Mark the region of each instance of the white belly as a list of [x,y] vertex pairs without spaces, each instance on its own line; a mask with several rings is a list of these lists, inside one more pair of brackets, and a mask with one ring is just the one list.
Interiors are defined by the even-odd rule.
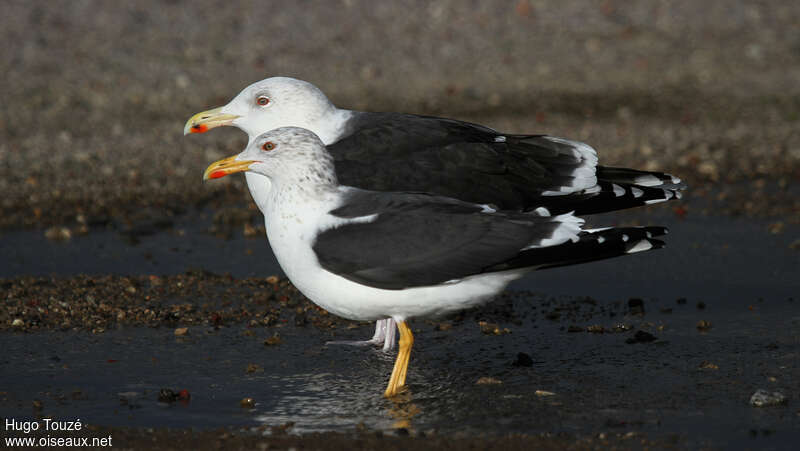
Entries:
[[290,208],[280,208],[280,203],[270,202],[269,208],[265,213],[265,223],[269,242],[280,265],[293,284],[306,296],[316,304],[336,315],[355,320],[373,320],[390,317],[399,320],[420,316],[439,315],[471,307],[489,300],[503,290],[508,283],[522,276],[527,271],[521,270],[473,276],[444,285],[420,287],[402,290],[389,290],[370,287],[356,283],[327,271],[320,266],[312,247],[319,223],[324,230],[331,224],[341,220],[326,213],[335,207],[335,203],[296,203]]

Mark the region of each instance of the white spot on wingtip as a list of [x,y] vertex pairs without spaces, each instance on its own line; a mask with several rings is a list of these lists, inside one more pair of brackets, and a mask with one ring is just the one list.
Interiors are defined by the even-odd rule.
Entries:
[[613,192],[616,198],[624,195],[625,194],[625,190],[619,185],[615,184],[612,184]]
[[623,234],[622,237],[622,241],[625,242],[629,241],[629,236],[627,234]]
[[551,216],[551,214],[547,208],[543,207],[539,207],[532,211],[535,213],[539,215],[540,216]]
[[496,211],[497,210],[493,208],[486,204],[483,204],[479,206],[482,208],[481,212],[484,213],[495,213]]
[[605,238],[602,236],[598,236],[597,238],[597,242],[601,244],[604,242],[605,242]]
[[494,141],[498,143],[502,143],[506,142],[506,137],[504,136],[496,136],[494,139]]
[[643,186],[649,187],[661,185],[663,184],[662,180],[655,176],[648,174],[639,176],[634,179],[634,183],[638,185]]
[[641,240],[636,243],[636,244],[626,251],[627,254],[634,253],[649,250],[653,248],[653,245],[647,240]]
[[631,187],[631,191],[636,199],[640,197],[643,196],[643,191],[640,189],[635,187]]

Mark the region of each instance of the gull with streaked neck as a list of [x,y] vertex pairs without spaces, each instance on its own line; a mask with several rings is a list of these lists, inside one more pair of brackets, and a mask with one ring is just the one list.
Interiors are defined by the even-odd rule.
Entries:
[[[244,89],[226,105],[194,115],[185,123],[184,134],[199,133],[224,125],[237,127],[246,132],[251,143],[260,134],[279,127],[292,126],[305,128],[315,133],[328,148],[334,159],[337,178],[342,184],[369,190],[425,192],[485,205],[489,208],[523,211],[544,207],[553,214],[572,212],[584,215],[624,209],[679,198],[684,187],[679,178],[664,173],[600,166],[595,149],[583,143],[549,136],[505,134],[484,126],[451,119],[410,114],[358,112],[337,108],[314,84],[287,77],[272,77],[252,84]],[[246,176],[250,192],[259,208],[264,211],[270,181],[266,178],[249,171]],[[358,343],[383,343],[386,350],[394,346],[394,329],[390,321],[377,323],[373,340]]]
[[399,351],[385,394],[390,398],[404,388],[414,335],[406,323],[411,318],[445,314],[478,305],[493,298],[511,282],[534,270],[604,259],[663,247],[663,242],[654,238],[667,233],[663,227],[636,227],[581,230],[583,220],[570,213],[552,215],[544,206],[525,212],[495,210],[487,206],[429,194],[401,192],[378,192],[341,185],[337,177],[336,162],[319,138],[311,131],[295,127],[284,127],[263,134],[251,140],[244,152],[209,165],[203,179],[214,179],[238,172],[252,172],[268,178],[271,182],[266,192],[260,192],[268,239],[279,264],[295,286],[313,302],[332,313],[353,320],[394,319],[400,332]]

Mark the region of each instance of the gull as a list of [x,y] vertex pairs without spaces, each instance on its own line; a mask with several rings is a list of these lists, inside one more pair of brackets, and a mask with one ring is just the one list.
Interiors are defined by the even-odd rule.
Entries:
[[295,127],[281,127],[253,138],[242,153],[213,163],[205,171],[204,180],[220,178],[238,172],[255,173],[269,180],[269,185],[250,186],[261,201],[269,244],[287,277],[308,299],[335,315],[354,320],[393,319],[399,331],[399,351],[384,395],[391,398],[404,388],[414,336],[406,322],[411,318],[446,314],[489,301],[513,281],[534,270],[591,261],[660,248],[665,243],[655,238],[667,233],[664,227],[634,227],[582,230],[583,220],[572,213],[553,214],[542,206],[527,211],[503,210],[436,194],[415,192],[383,192],[348,186],[338,180],[337,160],[313,131]]
[[[599,213],[666,201],[680,197],[685,186],[680,179],[670,174],[598,165],[597,151],[585,143],[544,135],[525,135],[501,133],[485,126],[447,118],[397,113],[361,112],[337,108],[314,84],[287,77],[273,77],[248,85],[226,105],[195,114],[185,123],[184,134],[201,133],[220,126],[235,126],[247,133],[250,142],[263,133],[279,127],[294,126],[311,130],[320,138],[334,158],[337,178],[342,184],[367,190],[425,192],[489,206],[496,209],[524,211],[544,207],[552,214],[572,212],[579,215]],[[390,319],[377,322],[373,339],[362,342],[331,342],[350,344],[383,344],[383,350],[394,347],[395,329]],[[253,172],[246,172],[246,179],[249,190],[259,209],[263,212],[270,183],[268,178]]]

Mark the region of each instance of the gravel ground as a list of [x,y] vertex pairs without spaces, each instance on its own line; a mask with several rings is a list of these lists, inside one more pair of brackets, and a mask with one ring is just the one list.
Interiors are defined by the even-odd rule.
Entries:
[[313,81],[341,107],[437,114],[481,122],[508,132],[548,133],[583,140],[599,148],[603,163],[673,171],[692,183],[693,193],[708,192],[717,198],[716,184],[732,184],[721,201],[736,213],[784,216],[797,223],[800,126],[800,6],[795,2],[622,2],[606,1],[587,5],[582,1],[396,2],[221,2],[203,1],[63,2],[57,8],[46,2],[8,1],[0,18],[0,37],[11,44],[0,49],[0,67],[5,77],[0,114],[0,227],[50,226],[112,220],[128,222],[161,214],[177,214],[216,199],[248,202],[241,178],[203,186],[199,178],[209,161],[240,151],[246,139],[240,132],[230,129],[184,139],[181,126],[191,114],[225,102],[248,83],[273,75],[287,75]]

